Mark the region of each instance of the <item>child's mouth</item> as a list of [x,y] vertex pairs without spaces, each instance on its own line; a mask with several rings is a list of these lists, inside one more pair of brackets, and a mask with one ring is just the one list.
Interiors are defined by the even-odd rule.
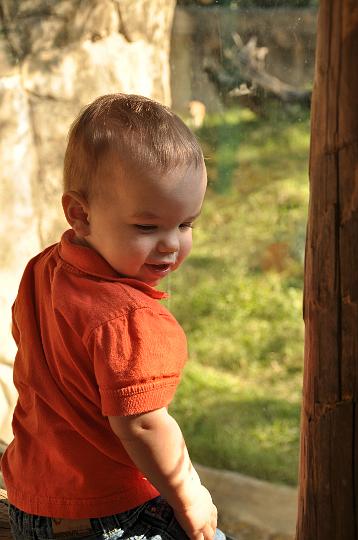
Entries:
[[163,276],[167,274],[170,270],[172,265],[170,264],[151,264],[147,263],[145,266],[152,272],[159,276]]

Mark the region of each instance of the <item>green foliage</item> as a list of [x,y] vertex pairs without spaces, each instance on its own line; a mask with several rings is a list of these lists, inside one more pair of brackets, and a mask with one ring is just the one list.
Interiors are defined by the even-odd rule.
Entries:
[[[194,458],[204,464],[236,470],[274,481],[296,483],[298,453],[300,389],[301,385],[303,352],[302,298],[304,247],[308,193],[307,164],[309,137],[309,115],[298,108],[286,113],[273,104],[267,116],[261,119],[248,110],[233,109],[220,116],[210,116],[198,133],[206,152],[210,184],[202,215],[194,230],[194,250],[180,271],[171,276],[167,286],[171,293],[169,307],[187,332],[190,354],[189,365],[173,409],[181,424]],[[222,171],[228,175],[223,181]]]

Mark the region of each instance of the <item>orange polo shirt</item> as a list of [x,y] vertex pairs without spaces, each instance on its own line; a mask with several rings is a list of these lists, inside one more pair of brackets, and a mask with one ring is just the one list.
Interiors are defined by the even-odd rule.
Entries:
[[136,467],[111,429],[106,415],[131,415],[167,406],[174,395],[187,355],[186,337],[178,323],[159,301],[165,294],[140,281],[120,277],[99,254],[89,248],[72,244],[72,230],[65,232],[60,243],[48,248],[29,262],[25,270],[13,308],[13,332],[18,348],[14,369],[14,381],[19,393],[13,421],[14,439],[3,456],[2,469],[10,502],[25,512],[52,517],[77,518],[99,517],[128,510],[158,495],[157,491]]

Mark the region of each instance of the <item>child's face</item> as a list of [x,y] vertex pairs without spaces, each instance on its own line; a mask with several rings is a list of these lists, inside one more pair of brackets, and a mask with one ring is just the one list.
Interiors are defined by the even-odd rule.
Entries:
[[191,167],[180,167],[171,172],[159,175],[134,172],[124,173],[113,162],[104,167],[103,176],[104,185],[109,187],[106,193],[94,196],[88,207],[89,234],[85,236],[85,241],[90,245],[120,274],[143,281],[154,286],[169,273],[177,269],[190,252],[192,244],[192,224],[200,212],[203,201],[207,183],[205,166],[197,168]]

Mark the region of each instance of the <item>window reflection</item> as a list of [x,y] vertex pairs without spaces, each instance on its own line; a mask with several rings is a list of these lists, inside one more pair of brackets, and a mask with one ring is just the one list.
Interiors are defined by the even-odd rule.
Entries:
[[171,277],[170,287],[172,294],[170,307],[184,327],[189,337],[191,359],[174,408],[187,437],[194,459],[203,464],[237,471],[262,479],[294,486],[297,482],[299,434],[299,416],[303,355],[302,297],[304,248],[308,194],[309,112],[313,76],[316,23],[316,2],[200,2],[180,1],[175,12],[171,48],[172,107],[189,122],[202,143],[208,167],[209,185],[205,208],[195,231],[195,248],[183,271]]

